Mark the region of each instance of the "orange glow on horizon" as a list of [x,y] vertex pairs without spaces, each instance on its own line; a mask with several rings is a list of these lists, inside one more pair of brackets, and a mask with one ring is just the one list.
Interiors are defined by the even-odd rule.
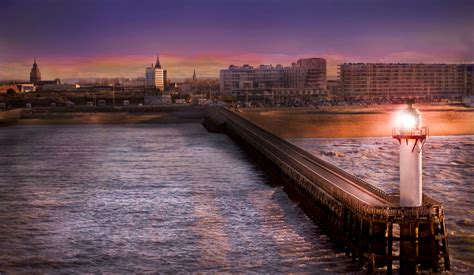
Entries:
[[[160,59],[163,66],[168,72],[170,80],[190,78],[195,68],[198,77],[219,78],[219,71],[226,68],[231,64],[236,65],[249,64],[255,66],[266,64],[289,66],[299,58],[320,57],[327,59],[327,70],[328,76],[337,76],[337,65],[346,62],[421,62],[433,63],[428,60],[438,60],[445,63],[451,63],[447,60],[452,60],[447,57],[442,60],[423,53],[405,52],[394,53],[383,58],[376,58],[364,56],[347,56],[335,53],[304,53],[297,55],[274,54],[240,53],[212,52],[193,55],[180,55],[173,53],[160,53]],[[111,56],[91,57],[66,56],[50,57],[37,57],[39,67],[44,79],[65,78],[91,78],[124,77],[128,78],[143,77],[145,68],[151,65],[156,59],[156,55],[109,55]],[[6,60],[0,60],[0,80],[12,79],[17,80],[25,80],[29,78],[29,73],[34,57],[27,59],[17,60],[13,58]]]

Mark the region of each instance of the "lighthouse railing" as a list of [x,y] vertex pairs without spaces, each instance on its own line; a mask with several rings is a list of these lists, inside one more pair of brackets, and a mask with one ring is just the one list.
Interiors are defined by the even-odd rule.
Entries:
[[410,138],[427,138],[425,137],[429,135],[429,128],[427,127],[413,128],[403,128],[395,127],[393,128],[392,129],[392,137],[397,139]]

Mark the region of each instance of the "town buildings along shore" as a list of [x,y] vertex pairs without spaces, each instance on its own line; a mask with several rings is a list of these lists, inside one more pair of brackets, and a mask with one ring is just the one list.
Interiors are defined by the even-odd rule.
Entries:
[[254,67],[247,64],[240,66],[230,65],[229,68],[220,71],[220,88],[223,93],[231,94],[235,94],[245,90],[262,90],[274,88],[311,88],[324,90],[326,87],[326,61],[322,58],[310,58],[308,59],[300,59],[289,67],[284,67],[279,64],[275,66],[269,65],[261,65],[258,67]]
[[429,101],[440,99],[458,100],[468,96],[473,95],[473,87],[472,78],[473,64],[419,64],[397,63],[346,63],[338,66],[338,72],[340,83],[340,94],[346,101],[361,100],[384,100],[388,101],[408,99],[409,98],[420,99]]
[[299,101],[304,102],[333,99],[350,103],[356,101],[375,102],[402,102],[407,99],[415,99],[428,102],[432,101],[447,100],[458,101],[474,95],[474,88],[472,78],[474,64],[446,64],[392,63],[346,63],[338,65],[338,79],[327,81],[326,62],[324,58],[309,58],[307,59],[300,59],[289,67],[266,65],[261,65],[255,68],[249,65],[238,66],[230,65],[228,69],[220,70],[220,88],[222,93],[242,99],[250,97],[255,100],[277,102],[283,98],[283,103]]
[[195,69],[191,78],[182,83],[174,82],[174,86],[169,84],[167,72],[162,66],[157,55],[156,63],[145,69],[145,78],[131,79],[115,79],[75,82],[71,84],[61,83],[60,79],[42,80],[39,64],[35,57],[30,73],[30,81],[11,81],[0,83],[0,94],[42,91],[75,91],[96,92],[101,91],[146,93],[150,96],[166,94],[182,98],[186,97],[211,98],[211,94],[224,98],[228,101],[264,104],[271,106],[305,106],[327,104],[344,104],[399,103],[411,98],[424,102],[451,101],[474,102],[473,74],[474,64],[433,64],[411,63],[346,63],[338,65],[338,78],[328,79],[327,72],[327,64],[325,58],[306,58],[295,61],[289,66],[275,65],[260,65],[256,67],[246,64],[239,66],[231,65],[226,69],[220,70],[220,77],[218,81],[213,79],[197,79]]
[[261,65],[257,68],[246,64],[242,66],[229,65],[229,68],[220,71],[220,87],[221,93],[242,99],[248,100],[248,99],[276,103],[287,103],[294,100],[299,99],[304,95],[309,97],[316,96],[323,96],[326,89],[326,61],[322,58],[311,58],[307,59],[300,59],[289,67],[284,67],[279,64],[275,66],[269,65]]

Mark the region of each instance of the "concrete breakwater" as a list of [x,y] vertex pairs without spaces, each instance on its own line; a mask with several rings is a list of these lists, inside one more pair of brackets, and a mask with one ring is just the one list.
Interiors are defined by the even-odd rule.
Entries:
[[208,131],[228,134],[260,165],[272,182],[283,185],[288,194],[299,202],[307,214],[326,231],[336,245],[361,266],[366,267],[368,272],[379,271],[392,272],[395,268],[404,273],[411,273],[421,270],[437,271],[450,269],[447,235],[442,204],[426,195],[423,196],[423,207],[400,207],[398,195],[389,194],[312,155],[250,122],[237,113],[227,109],[215,108],[210,110],[203,123]]

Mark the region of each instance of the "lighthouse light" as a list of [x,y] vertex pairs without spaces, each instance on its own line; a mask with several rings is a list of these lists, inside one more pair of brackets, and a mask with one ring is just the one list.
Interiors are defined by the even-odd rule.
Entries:
[[400,123],[401,128],[413,128],[417,127],[417,118],[411,114],[406,113],[402,112],[399,117]]
[[420,127],[421,121],[421,117],[420,113],[417,109],[413,108],[411,104],[409,104],[408,108],[401,110],[398,114],[396,118],[396,122],[397,126],[400,130],[406,130],[417,129]]

